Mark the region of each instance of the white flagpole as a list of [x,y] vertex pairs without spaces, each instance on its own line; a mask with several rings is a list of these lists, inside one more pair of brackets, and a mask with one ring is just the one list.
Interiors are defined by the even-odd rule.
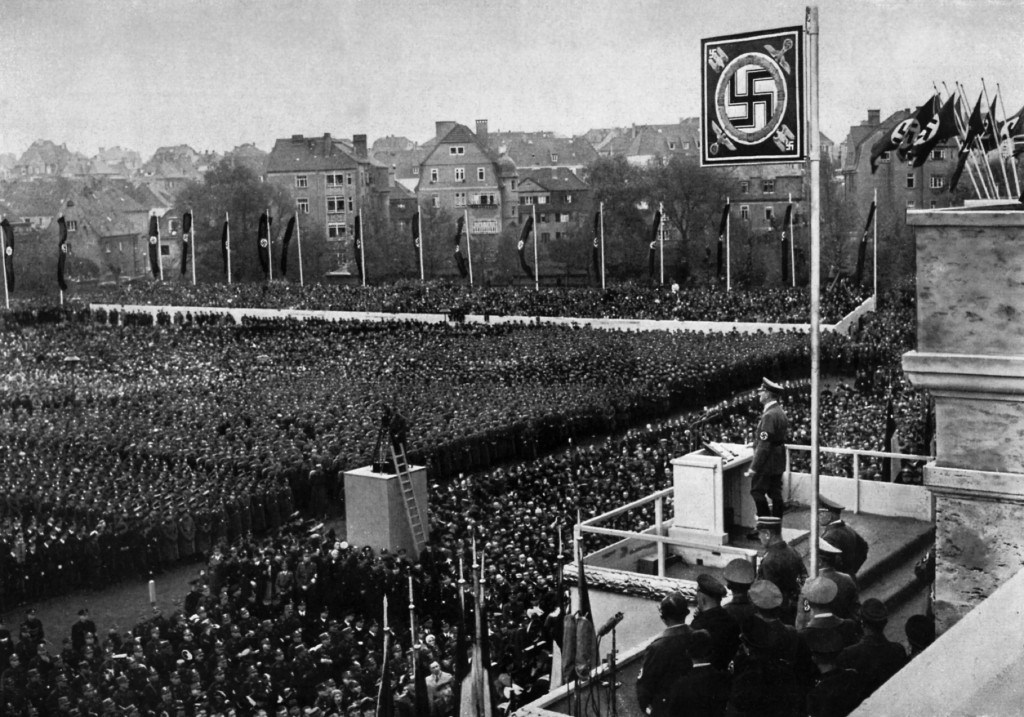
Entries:
[[[982,84],[984,93],[986,98],[986,102],[989,106],[989,112],[992,116],[990,120],[990,125],[996,134],[993,139],[996,143],[997,147],[996,151],[1003,177],[1006,190],[1007,198],[1011,199],[1009,178],[1006,169],[1006,164],[1002,156],[1001,149],[1001,131],[999,131],[998,118],[995,116],[994,109],[989,99],[987,87],[982,77]],[[999,99],[998,92],[995,98]],[[986,165],[988,165],[987,156],[986,158]],[[998,197],[998,189],[997,187],[997,199]]]
[[[726,268],[727,292],[731,291],[731,245],[730,241],[731,223],[731,210],[726,215],[726,230],[725,234],[726,250]],[[727,205],[730,205],[730,198],[727,196]]]
[[[962,117],[960,111],[954,111],[954,117],[957,123],[958,136],[956,137],[957,141],[958,153],[963,150],[968,130],[969,118]],[[967,153],[964,163],[964,168],[967,169],[968,173],[975,190],[976,197],[980,199],[982,195],[971,167],[971,161],[973,158],[973,153],[968,145],[966,149]],[[963,87],[958,84],[956,86],[962,96],[966,97]],[[962,139],[959,135],[960,131],[964,135]],[[965,107],[964,111],[971,111]]]
[[6,266],[8,261],[13,261],[13,251],[9,260],[7,256],[6,239],[5,233],[0,226],[0,257],[4,257],[0,264],[2,267],[4,290],[5,307],[9,310],[10,308]]
[[794,211],[792,209],[792,194],[789,192],[789,204],[791,208],[789,213],[790,217],[789,228],[790,258],[791,260],[791,286],[796,287],[795,268],[795,237],[793,229],[794,225],[793,220]]
[[818,43],[819,39],[818,8],[810,5],[807,9],[807,69],[809,153],[810,184],[811,298],[810,334],[811,364],[811,474],[812,480],[810,522],[810,556],[811,576],[816,578],[819,529],[818,516],[819,470],[819,443],[820,314],[820,160],[818,62]]
[[878,234],[878,216],[877,189],[875,187],[873,195],[873,202],[875,209],[875,215],[873,219],[873,292],[875,305],[874,308],[877,312],[878,308],[877,290],[878,284],[878,263],[877,258],[878,244],[877,240]]
[[266,209],[268,224],[267,251],[268,267],[268,282],[272,282],[273,278],[273,263],[272,240],[272,221],[269,206]]
[[300,221],[301,214],[298,210],[298,205],[296,208],[296,233],[298,256],[300,279],[300,287],[304,287],[304,280],[302,256],[301,241],[301,219]]
[[364,249],[365,243],[365,227],[362,218],[361,206],[358,211],[359,225],[359,243],[360,255],[361,277],[361,284],[364,288],[366,285],[365,253]]
[[231,252],[230,229],[229,213],[225,211],[225,223],[227,224],[226,241],[227,267],[227,282],[230,286],[232,282],[231,265]]
[[158,255],[159,277],[162,282],[164,279],[164,275],[162,257],[161,232],[160,225],[163,217],[157,217],[156,227],[157,225],[157,251]]
[[473,285],[473,270],[471,246],[471,237],[469,225],[468,209],[464,209],[464,222],[467,247],[467,259],[469,267],[469,281],[471,288]]
[[664,286],[664,220],[663,203],[659,201],[659,225],[658,229],[660,257],[660,286]]
[[189,209],[190,221],[190,249],[192,265],[192,281],[194,287],[196,283],[195,246],[195,217],[191,206]]
[[416,213],[418,229],[418,251],[421,283],[425,282],[424,264],[423,255],[423,246],[424,238],[422,228],[422,213],[417,201],[417,211]]
[[539,276],[538,253],[539,229],[536,217],[536,206],[535,204],[530,206],[532,207],[534,243],[534,257],[535,261],[534,265],[535,283],[535,290],[539,292]]
[[605,254],[604,231],[603,200],[599,205],[600,219],[600,236],[601,252],[600,256],[601,264],[601,282],[602,290],[606,289],[605,266]]
[[[1007,139],[1009,143],[1009,152],[1010,156],[1007,158],[1013,171],[1014,183],[1018,198],[1021,193],[1017,162],[1013,160],[1013,151],[1015,147],[1014,142],[1008,134]],[[1005,99],[1003,102],[1003,126],[1005,127],[1007,120],[1005,105]],[[1002,153],[1003,143],[1001,130],[999,140],[1000,156],[1002,159]],[[1001,91],[999,83],[996,83],[996,94],[997,98],[1001,98]]]

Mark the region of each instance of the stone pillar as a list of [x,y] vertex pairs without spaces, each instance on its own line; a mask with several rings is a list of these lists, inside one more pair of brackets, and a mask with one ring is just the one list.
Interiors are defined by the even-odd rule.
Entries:
[[936,412],[936,459],[925,467],[924,482],[935,500],[937,569],[934,590],[934,608],[938,631],[946,630],[1007,580],[1024,564],[1024,307],[1024,212],[996,206],[986,208],[908,211],[907,222],[916,232],[918,349],[903,355],[903,368],[913,385],[928,389],[934,397]]

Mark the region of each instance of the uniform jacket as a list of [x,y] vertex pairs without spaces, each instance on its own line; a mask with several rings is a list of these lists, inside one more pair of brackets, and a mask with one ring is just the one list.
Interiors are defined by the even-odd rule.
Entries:
[[754,474],[756,483],[758,478],[781,475],[785,469],[785,449],[784,445],[788,439],[788,420],[782,406],[777,402],[772,402],[766,406],[760,419],[754,439],[754,450],[751,470]]

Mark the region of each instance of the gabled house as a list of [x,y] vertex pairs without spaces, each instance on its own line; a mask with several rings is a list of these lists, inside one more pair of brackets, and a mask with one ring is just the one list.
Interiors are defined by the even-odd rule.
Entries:
[[59,176],[63,175],[69,163],[74,161],[76,154],[67,149],[66,144],[58,145],[49,140],[36,140],[22,155],[14,167],[14,175],[26,177],[51,176]]
[[517,209],[520,223],[536,212],[536,236],[542,241],[562,238],[586,222],[591,213],[592,199],[590,187],[575,173],[565,166],[554,169],[548,168],[529,171],[520,170],[517,194],[519,203]]
[[598,154],[591,144],[583,137],[560,137],[551,132],[502,132],[489,135],[489,146],[491,150],[507,154],[520,170],[548,169],[567,168],[582,178],[586,177],[587,167],[598,158]]

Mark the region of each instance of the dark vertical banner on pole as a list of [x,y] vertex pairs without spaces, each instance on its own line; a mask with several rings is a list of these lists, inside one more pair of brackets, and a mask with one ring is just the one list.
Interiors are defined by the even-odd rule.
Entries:
[[726,202],[721,216],[718,234],[718,240],[716,270],[716,276],[720,282],[724,278],[724,262],[726,235],[728,225],[730,210],[730,203]]
[[293,214],[293,216],[289,219],[282,242],[280,266],[280,272],[283,279],[286,275],[287,269],[288,252],[291,240],[295,230],[297,218],[297,214]]
[[229,264],[230,236],[230,228],[228,215],[226,215],[222,230],[221,243],[223,268],[225,277],[230,281]]
[[13,292],[15,288],[14,251],[14,232],[12,226],[6,217],[0,223],[0,230],[3,234],[4,255],[3,260],[8,292]]
[[355,259],[361,284],[365,282],[363,259],[362,240],[363,242],[361,215],[357,214],[354,223],[354,242],[353,244]]
[[876,205],[874,200],[870,206],[866,223],[858,247],[858,251],[856,268],[855,283],[858,287],[862,284],[864,268],[866,257],[866,249],[869,235],[876,210]]
[[67,291],[68,287],[65,280],[65,272],[67,252],[67,242],[68,234],[66,220],[62,213],[57,220],[59,232],[58,259],[57,266],[57,277],[58,285],[61,291]]
[[151,215],[149,220],[148,239],[150,265],[152,274],[154,278],[160,278],[160,259],[159,255],[160,249],[158,219],[155,215]]
[[790,278],[789,272],[790,266],[790,244],[792,241],[790,234],[790,226],[793,204],[788,204],[786,210],[783,223],[781,237],[781,275],[783,284],[790,283]]
[[532,279],[536,279],[533,268],[526,262],[525,249],[526,240],[528,241],[533,230],[533,217],[531,216],[525,220],[517,246],[518,253],[521,267],[525,274]]
[[601,213],[599,209],[594,216],[593,242],[592,251],[592,259],[595,275],[600,282],[601,265],[600,267],[600,235]]
[[659,237],[662,215],[660,211],[656,211],[652,225],[651,240],[649,244],[649,254],[648,258],[649,268],[649,279],[653,279],[655,274],[655,250]]
[[464,232],[465,222],[465,218],[461,215],[457,220],[456,230],[454,237],[454,256],[456,261],[456,265],[459,273],[462,278],[468,277],[468,270],[466,260],[461,251],[461,240]]
[[190,246],[192,223],[192,212],[184,212],[182,219],[182,243],[181,250],[182,256],[180,264],[182,277],[186,274],[188,263],[190,250]]
[[259,261],[265,278],[269,278],[270,264],[270,220],[267,212],[263,212],[260,216],[258,226],[257,244]]

